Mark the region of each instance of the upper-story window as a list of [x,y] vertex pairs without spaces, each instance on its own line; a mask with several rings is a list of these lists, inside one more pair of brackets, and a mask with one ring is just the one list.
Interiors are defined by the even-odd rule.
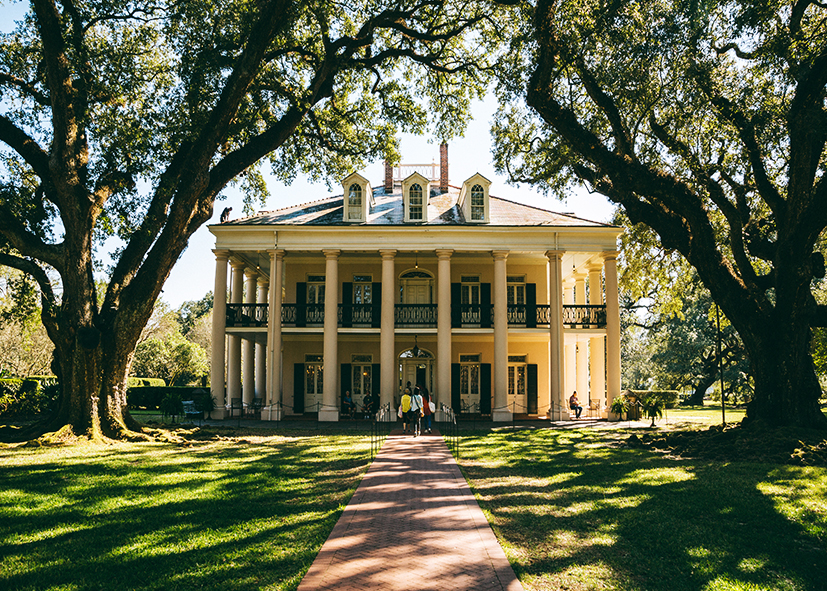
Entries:
[[428,218],[427,214],[428,210],[428,203],[430,188],[430,181],[426,178],[417,172],[415,172],[403,180],[402,184],[403,196],[404,218],[404,222],[426,222]]
[[472,221],[485,221],[485,192],[483,188],[480,184],[475,184],[471,190],[471,199],[470,208]]
[[373,194],[368,180],[357,173],[353,173],[343,180],[343,208],[342,221],[352,223],[366,222],[369,210],[369,206],[373,206]]
[[411,186],[409,194],[409,220],[423,220],[423,200],[422,187],[417,182]]
[[354,183],[349,187],[347,204],[348,210],[348,220],[362,220],[362,209],[363,195],[362,188],[358,183]]
[[457,204],[464,217],[466,222],[477,223],[486,223],[490,222],[490,200],[489,195],[490,181],[480,174],[476,174],[465,181],[461,189]]

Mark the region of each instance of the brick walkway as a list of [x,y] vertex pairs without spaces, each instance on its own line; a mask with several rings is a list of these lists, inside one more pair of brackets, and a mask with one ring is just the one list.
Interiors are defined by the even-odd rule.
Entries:
[[388,438],[300,585],[299,591],[334,589],[338,591],[363,590],[430,590],[519,591],[523,589],[441,436],[423,436],[416,438],[399,434]]

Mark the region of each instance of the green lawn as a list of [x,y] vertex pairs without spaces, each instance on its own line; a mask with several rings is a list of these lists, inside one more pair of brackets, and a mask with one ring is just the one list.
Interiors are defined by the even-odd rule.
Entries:
[[127,443],[105,446],[85,444],[56,448],[0,447],[0,590],[59,589],[63,590],[118,589],[295,589],[351,497],[368,464],[369,440],[366,436],[251,433],[238,437],[225,430],[225,437],[186,445]]
[[463,436],[460,464],[526,590],[589,589],[654,590],[824,590],[827,586],[827,469],[751,463],[725,463],[669,459],[643,449],[631,449],[618,444],[629,433],[585,429],[568,431],[522,430]]

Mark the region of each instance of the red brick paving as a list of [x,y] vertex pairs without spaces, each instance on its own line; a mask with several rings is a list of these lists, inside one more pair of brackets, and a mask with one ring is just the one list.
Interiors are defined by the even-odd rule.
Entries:
[[441,436],[392,435],[384,444],[299,587],[299,591],[334,589],[338,591],[365,590],[430,590],[519,591],[523,589]]

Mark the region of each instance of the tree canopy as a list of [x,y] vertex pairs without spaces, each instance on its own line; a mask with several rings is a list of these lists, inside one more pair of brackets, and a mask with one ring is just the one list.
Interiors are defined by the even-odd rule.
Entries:
[[[53,428],[65,425],[88,434],[118,436],[139,428],[125,412],[125,380],[132,353],[166,277],[194,231],[212,216],[215,199],[233,182],[253,199],[266,193],[261,162],[268,161],[272,173],[288,182],[300,170],[314,177],[343,176],[374,156],[396,159],[395,133],[431,129],[435,136],[447,139],[465,125],[470,100],[484,91],[488,67],[496,56],[497,16],[493,6],[454,0],[372,0],[348,4],[317,1],[135,2],[128,0],[32,0],[32,10],[13,32],[0,37],[0,82],[4,99],[0,105],[0,263],[31,275],[40,285],[43,322],[56,347],[63,397]],[[106,265],[99,248],[108,236],[120,239],[99,295],[94,273]]]
[[[807,0],[789,3],[774,0],[687,2],[668,0],[652,2],[539,0],[514,38],[501,95],[505,103],[494,134],[498,144],[497,164],[516,178],[557,191],[576,180],[622,206],[631,221],[653,227],[666,251],[678,251],[693,267],[742,338],[751,361],[756,390],[746,419],[826,428],[827,421],[817,405],[821,393],[810,352],[811,327],[825,324],[827,307],[816,302],[812,291],[824,275],[824,258],[815,246],[827,223],[825,84],[827,77],[827,6]],[[522,95],[532,109],[520,108]]]

